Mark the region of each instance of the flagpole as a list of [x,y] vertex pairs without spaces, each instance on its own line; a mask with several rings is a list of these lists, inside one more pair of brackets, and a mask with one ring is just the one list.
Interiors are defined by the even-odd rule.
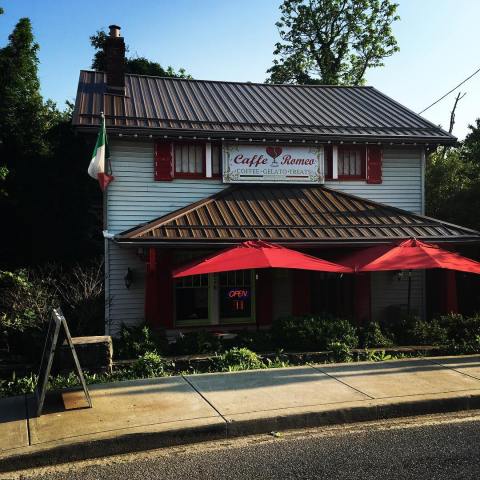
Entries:
[[[108,226],[107,217],[107,189],[103,190],[102,191],[102,218],[103,230],[106,231]],[[104,112],[102,111],[100,112],[101,122],[101,128],[105,128],[105,138],[107,138],[106,131],[106,126]],[[108,240],[105,241],[108,242]]]

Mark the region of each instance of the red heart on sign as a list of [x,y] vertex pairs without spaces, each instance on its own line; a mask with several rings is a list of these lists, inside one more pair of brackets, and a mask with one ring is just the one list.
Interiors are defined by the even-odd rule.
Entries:
[[278,147],[267,147],[266,149],[266,153],[271,157],[274,159],[276,159],[282,152],[282,148],[277,146]]

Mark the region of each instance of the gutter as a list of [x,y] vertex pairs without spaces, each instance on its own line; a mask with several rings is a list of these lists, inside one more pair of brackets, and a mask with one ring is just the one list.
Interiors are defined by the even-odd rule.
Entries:
[[[151,239],[146,240],[132,239],[123,239],[119,237],[112,238],[119,246],[134,247],[171,247],[180,248],[191,247],[195,248],[214,247],[229,247],[251,239],[233,239],[229,241],[218,241],[188,240],[166,241]],[[267,239],[267,241],[285,246],[292,246],[316,248],[317,247],[363,247],[395,242],[409,239],[413,237],[381,237],[383,238],[359,240],[348,239],[300,241],[296,240],[286,241],[283,239],[279,241],[274,239]],[[480,244],[480,237],[457,237],[452,238],[438,237],[415,237],[421,240],[433,243],[452,244],[469,244],[476,245]]]
[[[248,141],[259,142],[279,140],[287,143],[291,140],[301,142],[303,141],[322,144],[327,144],[333,142],[364,142],[368,144],[376,144],[412,146],[422,145],[434,147],[442,145],[447,146],[455,146],[459,143],[455,137],[438,137],[402,135],[391,136],[323,134],[319,133],[299,133],[281,134],[274,132],[259,132],[204,130],[171,129],[111,126],[107,124],[107,129],[110,135],[116,135],[120,137],[139,139],[164,139],[175,140],[181,138],[202,141],[216,140],[221,141]],[[77,125],[73,127],[80,133],[86,133],[97,134],[99,125]]]

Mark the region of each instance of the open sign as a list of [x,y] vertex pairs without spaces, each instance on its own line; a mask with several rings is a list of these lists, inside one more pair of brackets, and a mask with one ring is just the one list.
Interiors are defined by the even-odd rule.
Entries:
[[242,289],[234,288],[236,289],[231,289],[227,291],[227,294],[228,298],[237,300],[240,299],[245,299],[249,297],[249,290],[247,289]]

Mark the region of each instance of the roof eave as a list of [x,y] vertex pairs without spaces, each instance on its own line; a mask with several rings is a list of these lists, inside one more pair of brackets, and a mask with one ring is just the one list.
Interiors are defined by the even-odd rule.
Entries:
[[[165,129],[150,127],[107,126],[109,134],[121,137],[168,139],[174,140],[179,137],[190,138],[194,137],[198,140],[249,140],[260,141],[272,139],[277,139],[288,142],[293,139],[324,143],[340,141],[347,142],[358,142],[402,145],[403,144],[413,145],[417,144],[430,145],[454,146],[458,144],[457,138],[452,136],[447,137],[400,135],[377,135],[373,134],[355,135],[324,134],[314,133],[300,133],[296,132],[288,133],[261,132],[255,131],[232,131],[177,129]],[[80,133],[90,134],[98,132],[98,125],[84,125],[76,123],[72,126]]]
[[[250,239],[246,238],[237,238],[212,240],[210,239],[185,239],[139,238],[131,238],[119,236],[114,236],[113,241],[119,245],[137,247],[150,247],[154,246],[169,247],[218,247],[235,245]],[[293,239],[269,239],[269,241],[282,245],[297,246],[307,246],[312,247],[319,246],[323,247],[330,246],[366,246],[389,243],[393,241],[399,241],[412,238],[405,235],[405,237],[381,237],[365,239],[352,238],[332,239],[307,239],[303,240]],[[418,236],[417,239],[434,243],[463,244],[480,244],[480,236],[424,237]]]

